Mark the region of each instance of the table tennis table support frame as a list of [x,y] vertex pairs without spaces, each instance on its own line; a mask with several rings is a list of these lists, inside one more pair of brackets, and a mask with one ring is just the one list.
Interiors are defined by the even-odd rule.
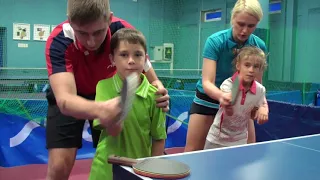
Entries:
[[[134,180],[143,180],[142,178],[138,177],[130,172],[125,170],[118,165],[111,165],[114,167],[112,168],[113,174],[113,180],[129,180],[127,179]],[[114,175],[118,174],[117,175],[117,176]]]

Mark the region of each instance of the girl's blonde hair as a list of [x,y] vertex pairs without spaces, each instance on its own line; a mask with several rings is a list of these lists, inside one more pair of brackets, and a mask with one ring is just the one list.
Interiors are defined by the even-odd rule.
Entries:
[[248,58],[249,57],[255,56],[260,66],[260,71],[264,71],[265,70],[267,66],[267,61],[266,63],[267,56],[260,48],[253,46],[246,46],[242,48],[241,48],[239,52],[236,57],[233,61],[232,63],[234,68],[234,71],[237,71],[236,67],[237,63],[239,63],[243,60]]
[[241,12],[245,12],[253,16],[259,21],[263,18],[263,11],[260,4],[258,0],[237,0],[237,1],[234,6],[231,12],[231,18],[230,22],[232,26],[232,21],[237,14]]

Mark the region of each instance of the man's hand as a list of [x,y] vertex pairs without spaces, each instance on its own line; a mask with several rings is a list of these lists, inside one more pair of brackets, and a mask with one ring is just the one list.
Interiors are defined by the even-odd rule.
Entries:
[[255,113],[254,119],[256,119],[258,124],[263,124],[267,122],[268,120],[268,109],[265,107],[261,106]]
[[161,82],[162,81],[157,80],[152,82],[153,87],[154,86],[159,90],[155,93],[158,95],[162,95],[162,96],[156,99],[157,105],[157,107],[162,108],[164,112],[167,112],[169,109],[169,101],[170,97],[169,97],[167,89],[165,88]]
[[98,102],[99,104],[98,118],[100,122],[101,125],[107,128],[108,127],[113,125],[120,117],[122,110],[120,107],[120,97],[117,97],[110,100],[103,102]]

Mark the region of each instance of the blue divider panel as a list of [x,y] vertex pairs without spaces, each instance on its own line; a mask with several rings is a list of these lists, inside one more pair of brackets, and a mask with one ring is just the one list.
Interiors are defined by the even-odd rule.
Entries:
[[263,125],[256,125],[256,138],[258,142],[279,139],[294,137],[306,135],[316,134],[320,133],[320,107],[300,105],[281,102],[269,100],[268,102],[270,111],[269,116],[269,122]]
[[[45,133],[45,127],[31,121],[16,116],[4,114],[0,114],[0,125],[1,129],[0,134],[0,166],[5,167],[10,167],[31,164],[38,164],[47,163],[48,157],[48,152],[46,148]],[[94,150],[90,141],[91,135],[90,137],[91,132],[85,129],[83,132],[85,139],[83,139],[83,147],[78,152],[77,159],[92,158],[94,154]]]
[[[48,152],[46,148],[45,139],[46,135],[44,126],[17,116],[4,114],[0,114],[0,125],[1,129],[0,134],[0,166],[7,167],[38,163],[47,163],[48,156]],[[316,106],[308,106],[285,103],[277,101],[269,100],[269,110],[270,108],[269,122],[263,125],[256,125],[256,131],[257,141],[265,141],[299,136],[320,133],[320,107]],[[189,112],[190,106],[194,97],[194,92],[188,91],[180,91],[168,90],[171,97],[169,114],[180,119],[184,124],[167,116],[168,138],[166,142],[166,148],[173,147],[184,147],[186,142],[187,126],[189,119]],[[93,158],[95,150],[92,147],[92,142],[90,128],[87,122],[83,132],[83,147],[78,152],[77,159]],[[46,102],[37,102],[33,101],[25,104],[29,111],[33,107]],[[44,105],[42,108],[46,108]],[[38,114],[34,116],[39,116]]]

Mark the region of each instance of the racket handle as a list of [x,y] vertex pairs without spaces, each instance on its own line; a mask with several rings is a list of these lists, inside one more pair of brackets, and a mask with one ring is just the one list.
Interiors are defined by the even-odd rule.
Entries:
[[131,167],[135,164],[138,163],[138,160],[130,158],[117,156],[115,155],[110,155],[108,158],[108,163],[111,164],[115,164],[125,166]]

